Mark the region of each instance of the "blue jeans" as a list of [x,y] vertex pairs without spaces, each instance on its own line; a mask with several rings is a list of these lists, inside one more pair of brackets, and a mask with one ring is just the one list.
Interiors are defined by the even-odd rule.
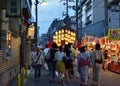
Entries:
[[35,74],[34,72],[35,79],[40,78],[41,74],[41,65],[37,65],[34,69],[35,69]]
[[55,79],[55,68],[56,62],[50,62],[49,64],[48,62],[49,68],[49,73],[50,79]]

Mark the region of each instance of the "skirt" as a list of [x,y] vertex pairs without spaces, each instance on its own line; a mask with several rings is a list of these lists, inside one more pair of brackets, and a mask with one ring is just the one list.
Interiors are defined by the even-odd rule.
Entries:
[[65,66],[64,62],[60,61],[57,61],[56,66],[56,71],[60,72],[64,72],[65,70]]

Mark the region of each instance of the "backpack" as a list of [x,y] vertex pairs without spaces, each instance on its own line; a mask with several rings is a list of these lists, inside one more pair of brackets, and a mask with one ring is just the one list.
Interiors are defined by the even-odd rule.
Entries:
[[80,65],[81,66],[88,66],[89,65],[89,61],[88,58],[84,57],[85,58],[80,58],[80,63],[79,61]]
[[95,62],[95,63],[102,64],[103,62],[102,56],[102,52],[94,52]]
[[55,59],[55,53],[58,51],[55,49],[50,49],[50,53],[51,53],[50,57],[50,61],[54,61]]

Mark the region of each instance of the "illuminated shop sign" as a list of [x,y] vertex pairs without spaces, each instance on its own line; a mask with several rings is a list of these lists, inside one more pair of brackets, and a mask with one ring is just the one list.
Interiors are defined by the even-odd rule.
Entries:
[[108,39],[111,40],[120,40],[120,29],[109,29],[108,32]]

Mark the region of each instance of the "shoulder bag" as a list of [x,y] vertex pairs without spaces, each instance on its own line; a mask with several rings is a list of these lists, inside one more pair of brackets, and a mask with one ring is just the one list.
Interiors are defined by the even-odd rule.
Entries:
[[40,52],[39,56],[35,62],[33,61],[31,65],[34,69],[35,68],[39,59],[41,55],[41,54]]

